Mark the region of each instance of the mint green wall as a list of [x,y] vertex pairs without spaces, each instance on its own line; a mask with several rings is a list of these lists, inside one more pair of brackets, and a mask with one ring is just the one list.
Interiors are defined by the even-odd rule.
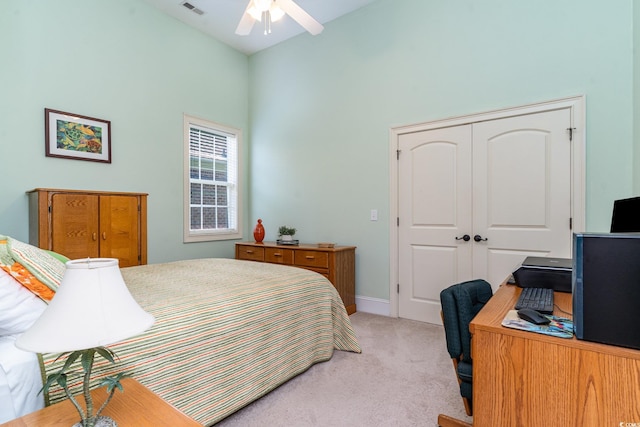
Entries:
[[[31,0],[0,3],[0,169],[0,232],[24,240],[28,240],[27,201],[25,191],[38,187],[148,192],[148,234],[149,262],[212,256],[233,256],[233,242],[182,244],[182,150],[183,112],[241,129],[248,135],[248,60],[246,56],[208,37],[138,0]],[[108,164],[44,157],[44,107],[110,120],[112,128],[112,164]]]
[[[262,217],[269,239],[274,239],[277,227],[284,224],[298,227],[298,238],[305,241],[327,241],[357,245],[357,296],[389,299],[389,128],[396,126],[577,95],[586,94],[587,128],[587,226],[589,230],[607,230],[613,199],[631,194],[633,185],[633,55],[632,0],[593,1],[573,0],[552,1],[474,0],[429,1],[419,0],[382,0],[326,25],[322,35],[314,37],[306,34],[250,57],[250,81],[252,141],[251,176],[251,220]],[[369,222],[369,211],[379,209],[379,222]]]
[[[633,136],[638,140],[640,90],[632,72],[640,62],[632,47],[640,42],[638,13],[631,0],[531,2],[500,0],[472,1],[379,0],[365,8],[327,24],[324,32],[316,37],[304,34],[249,58],[167,16],[139,0],[61,0],[0,3],[0,166],[0,232],[25,240],[28,236],[26,191],[36,187],[48,187],[149,192],[149,262],[210,256],[232,256],[233,242],[182,245],[182,116],[183,112],[243,129],[247,147],[247,183],[250,191],[245,200],[246,238],[258,217],[264,220],[268,239],[275,239],[279,225],[297,226],[299,239],[357,245],[357,295],[387,300],[389,269],[389,131],[390,127],[583,94],[587,101],[587,229],[606,230],[613,200],[639,191],[640,149],[634,151]],[[44,157],[43,111],[45,107],[112,120],[113,161],[112,165]],[[369,222],[370,209],[379,209],[379,221]]]

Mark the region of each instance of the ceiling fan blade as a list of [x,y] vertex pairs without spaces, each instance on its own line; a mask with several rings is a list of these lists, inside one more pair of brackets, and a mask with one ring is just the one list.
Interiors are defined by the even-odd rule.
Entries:
[[250,0],[240,21],[235,31],[236,35],[249,35],[255,23],[255,20],[248,12],[253,2]]
[[275,4],[279,7],[305,29],[313,35],[319,34],[323,31],[324,27],[292,0],[276,0]]

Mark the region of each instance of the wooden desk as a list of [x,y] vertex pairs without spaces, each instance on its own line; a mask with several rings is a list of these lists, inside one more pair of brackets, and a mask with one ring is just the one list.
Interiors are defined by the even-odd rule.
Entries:
[[[102,414],[110,417],[116,421],[119,427],[203,427],[198,423],[163,400],[148,389],[133,379],[127,378],[122,381],[124,392],[116,390],[115,395],[104,410]],[[80,420],[80,415],[69,400],[61,402],[0,425],[2,427],[69,427]],[[99,408],[107,395],[103,387],[92,392],[95,411]],[[84,404],[84,398],[77,399]]]
[[[501,323],[508,310],[512,310],[521,291],[517,286],[503,285],[470,324],[472,336],[474,426],[487,427],[509,426],[582,427],[611,427],[640,425],[640,351],[573,339],[565,339],[502,327]],[[555,304],[571,313],[571,294],[555,293]],[[556,308],[555,315],[569,317]]]

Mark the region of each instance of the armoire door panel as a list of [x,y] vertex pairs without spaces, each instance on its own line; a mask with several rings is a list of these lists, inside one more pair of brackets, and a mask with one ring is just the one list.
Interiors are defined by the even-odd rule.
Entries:
[[52,229],[51,236],[51,249],[71,259],[85,258],[90,257],[95,258],[99,256],[99,246],[98,235],[99,231],[98,214],[98,197],[93,195],[69,193],[53,193],[50,200]]
[[118,258],[120,267],[124,267],[134,265],[138,265],[139,245],[139,224],[137,212],[138,210],[138,197],[134,196],[100,196],[100,221],[101,257],[107,257]]

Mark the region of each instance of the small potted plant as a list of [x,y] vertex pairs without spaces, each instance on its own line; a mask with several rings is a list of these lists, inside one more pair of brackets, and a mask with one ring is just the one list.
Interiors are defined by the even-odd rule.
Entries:
[[293,240],[293,236],[295,235],[296,231],[296,229],[285,226],[281,226],[278,231],[278,233],[282,241],[289,242]]

